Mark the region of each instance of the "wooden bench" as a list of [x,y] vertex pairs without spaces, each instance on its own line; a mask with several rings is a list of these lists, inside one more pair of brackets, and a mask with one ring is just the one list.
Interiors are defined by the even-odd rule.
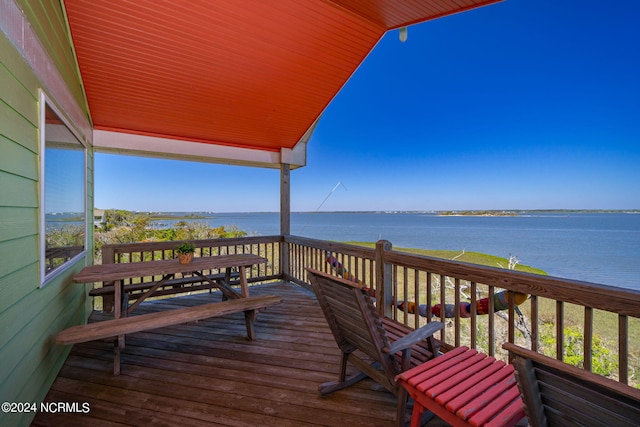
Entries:
[[[193,275],[194,276],[180,277],[166,281],[161,288],[155,291],[152,296],[171,295],[184,292],[190,292],[202,290],[210,290],[215,287],[209,282],[205,281],[200,277]],[[123,291],[127,295],[126,300],[131,301],[137,299],[137,297],[153,287],[157,282],[152,281],[148,282],[125,284]],[[93,288],[89,293],[90,296],[105,297],[111,296],[110,302],[103,301],[103,309],[106,311],[111,311],[114,292],[115,289],[113,284],[108,284],[99,288]],[[239,272],[234,272],[228,275],[224,273],[206,275],[206,277],[215,282],[224,281],[230,285],[238,285]]]
[[[282,297],[272,295],[262,296],[242,298],[190,307],[120,318],[71,327],[60,332],[56,338],[56,344],[67,345],[120,336],[127,334],[210,318],[244,311],[248,337],[251,341],[255,338],[254,323],[257,314],[256,310],[281,303]],[[114,375],[120,375],[120,347],[116,338],[114,346]]]
[[517,386],[513,366],[466,347],[457,347],[440,356],[397,376],[397,380],[407,391],[414,400],[414,405],[411,422],[412,427],[418,427],[426,409],[453,426],[513,426],[525,417],[525,410]]
[[502,347],[510,352],[516,372],[518,386],[522,394],[530,425],[534,427],[543,426],[614,426],[619,427],[640,425],[640,390],[532,351],[505,342]]

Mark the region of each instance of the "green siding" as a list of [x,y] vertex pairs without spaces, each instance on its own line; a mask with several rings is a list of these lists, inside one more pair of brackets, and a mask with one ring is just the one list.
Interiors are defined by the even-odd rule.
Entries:
[[16,301],[20,300],[26,296],[34,290],[33,278],[39,275],[38,265],[33,263],[25,267],[0,278],[0,313],[3,313],[14,305]]
[[[0,153],[3,153],[0,157],[0,171],[4,171],[11,174],[33,180],[37,180],[37,168],[33,166],[37,164],[38,160],[36,152],[30,150],[0,135]],[[4,203],[0,195],[0,205],[4,205]]]
[[[78,288],[84,291],[84,286],[80,284],[67,285],[65,280],[66,284],[48,285],[41,289],[32,289],[32,293],[16,303],[8,310],[0,316],[0,324],[12,324],[12,329],[0,331],[0,342],[6,343],[0,350],[3,355],[3,364],[8,364],[14,368],[10,371],[4,370],[0,371],[0,383],[8,382],[12,383],[31,376],[32,368],[41,362],[42,355],[41,351],[60,353],[66,349],[62,346],[56,346],[53,342],[58,331],[73,324],[81,323],[84,319],[84,292],[78,292]],[[44,301],[41,296],[48,294],[53,298],[50,302]],[[65,275],[70,276],[80,270],[75,269]],[[39,312],[38,316],[32,317],[32,312]],[[47,344],[45,348],[41,347],[43,343]]]
[[5,242],[6,241],[13,240],[22,237],[33,235],[35,226],[38,224],[37,212],[33,209],[16,207],[17,208],[9,207],[0,207],[0,234]]
[[[47,87],[42,87],[42,76],[37,76],[16,50],[4,34],[0,34],[0,272],[0,401],[39,402],[44,398],[70,350],[69,346],[55,345],[55,336],[62,329],[85,321],[90,304],[86,295],[86,286],[72,283],[71,279],[86,263],[83,258],[63,272],[43,288],[39,288],[40,282],[40,224],[39,187],[40,171],[39,114],[40,108],[39,93],[41,89],[52,99],[58,99]],[[44,40],[43,45],[82,109],[86,110],[63,18],[57,1],[19,1],[38,36]],[[0,426],[28,425],[35,414],[0,414]],[[88,164],[88,223],[92,225],[93,185],[93,154],[89,147]],[[92,261],[93,244],[89,243],[88,258]],[[92,243],[92,231],[88,240]]]
[[[38,150],[38,135],[37,128],[16,111],[6,104],[0,101],[0,122],[10,124],[8,127],[0,129],[0,134],[6,138],[17,143],[26,148],[35,152]],[[37,100],[32,100],[33,107],[37,108]]]
[[33,100],[38,98],[28,92],[25,87],[17,83],[16,77],[10,74],[6,68],[2,67],[0,70],[0,87],[2,91],[4,103],[7,105],[11,105],[16,111],[27,119],[32,126],[37,126],[38,120],[38,112],[37,108],[33,108]]
[[[9,40],[4,37],[0,37],[0,52],[2,52],[2,62],[0,63],[2,72],[13,76],[14,81],[7,81],[11,86],[16,85],[31,94],[32,99],[37,100],[39,84],[38,79],[34,74],[29,66],[14,48]],[[28,102],[28,98],[19,100],[15,103],[9,102],[9,98],[4,97],[5,90],[11,90],[10,88],[0,85],[2,89],[2,100],[6,103],[16,106],[24,102]]]
[[32,180],[26,179],[22,177],[1,171],[0,172],[0,188],[2,188],[2,194],[0,197],[0,205],[5,206],[36,207],[38,206],[38,193],[37,182]]
[[15,271],[24,268],[29,265],[38,263],[39,247],[38,234],[19,239],[4,241],[0,241],[0,257],[3,261],[0,265],[0,278]]

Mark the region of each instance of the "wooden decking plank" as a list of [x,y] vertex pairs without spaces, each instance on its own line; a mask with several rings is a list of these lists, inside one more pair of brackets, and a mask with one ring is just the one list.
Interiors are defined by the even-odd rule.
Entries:
[[163,344],[177,343],[181,345],[190,345],[202,347],[215,351],[245,351],[249,354],[262,355],[268,356],[273,355],[282,356],[283,351],[287,351],[287,359],[298,359],[306,357],[308,353],[313,353],[315,360],[322,361],[326,363],[333,363],[337,354],[332,349],[322,346],[320,341],[314,341],[304,340],[307,342],[295,343],[290,340],[280,341],[273,341],[259,329],[256,338],[262,340],[258,343],[249,341],[241,333],[246,330],[240,328],[230,337],[225,340],[221,339],[211,332],[208,340],[202,335],[207,333],[202,331],[199,336],[196,327],[190,331],[168,329],[142,332],[127,337],[133,345],[140,340],[162,341]]
[[[176,325],[128,335],[126,348],[122,352],[122,374],[116,378],[111,374],[112,342],[96,341],[75,345],[49,396],[71,395],[86,396],[96,404],[95,420],[121,421],[118,408],[125,404],[128,411],[143,409],[158,416],[183,416],[198,422],[243,426],[254,425],[292,426],[309,425],[335,426],[352,425],[391,426],[395,415],[395,397],[370,379],[329,396],[320,396],[317,391],[318,384],[337,378],[340,355],[319,307],[309,292],[290,284],[271,284],[250,287],[251,296],[274,294],[283,296],[283,303],[259,312],[255,325],[257,340],[248,343],[241,315],[228,315],[184,325]],[[147,313],[201,304],[219,300],[219,293],[214,292],[146,302],[133,313]],[[58,414],[39,414],[35,419],[43,425],[57,425]],[[112,318],[112,314],[94,313],[91,320]],[[134,416],[124,422],[139,425]]]
[[[188,362],[164,361],[140,357],[138,361],[129,361],[131,366],[145,369],[129,369],[129,376],[138,376],[140,371],[160,381],[176,381],[187,385],[192,383],[182,378],[166,378],[165,371],[177,372],[185,378],[195,376],[193,384],[201,380],[214,382],[222,384],[236,384],[238,388],[245,388],[246,384],[263,386],[271,390],[277,390],[281,393],[294,393],[296,399],[302,398],[312,406],[330,410],[336,402],[326,398],[319,403],[313,403],[317,396],[317,385],[335,376],[313,379],[289,379],[292,370],[285,372],[279,371],[258,375],[254,372],[245,372],[245,363],[236,369],[225,369],[221,366],[217,367],[189,364]],[[359,402],[359,408],[369,406],[367,414],[373,413],[394,400],[393,396],[387,393],[381,393],[377,390],[352,388],[341,393],[340,398],[343,403],[338,405],[343,410],[351,413],[354,400]],[[105,359],[101,362],[95,359],[85,360],[80,356],[70,358],[67,365],[75,367],[93,369],[98,371],[107,369],[109,361]],[[298,372],[297,376],[304,377],[305,372]]]
[[[353,401],[344,394],[336,395],[329,399],[317,399],[317,383],[308,381],[305,388],[292,387],[289,383],[279,386],[275,381],[258,383],[248,377],[240,378],[236,375],[209,377],[202,369],[195,373],[182,372],[168,380],[164,369],[140,365],[128,375],[151,380],[164,381],[170,381],[174,384],[203,388],[213,391],[224,391],[232,389],[240,382],[244,383],[238,394],[250,399],[258,398],[277,401],[282,400],[282,396],[287,396],[286,401],[290,404],[314,409],[339,411],[351,415],[370,417],[384,417],[385,411],[379,408],[379,403],[386,403],[395,401],[390,395],[384,395],[376,399],[369,399],[362,393],[357,394],[359,405],[353,405]],[[382,394],[376,392],[371,394],[379,396]],[[356,397],[354,392],[352,397]]]
[[[228,380],[240,383],[255,384],[316,394],[318,384],[335,378],[337,374],[333,373],[319,374],[315,372],[292,367],[284,368],[255,363],[234,363],[230,361],[220,366],[214,358],[207,358],[206,364],[199,364],[197,360],[189,360],[187,355],[181,358],[161,359],[162,353],[153,353],[142,355],[129,355],[126,360],[126,364],[189,374],[194,374],[218,380]],[[385,403],[393,400],[393,396],[370,389],[359,389],[355,387],[344,391],[344,397],[370,402]],[[77,362],[71,357],[67,363],[72,366],[84,366],[99,370],[103,366],[99,363],[92,364],[93,360],[81,360]],[[108,356],[103,353],[102,359],[108,362]],[[79,357],[86,357],[84,354]]]
[[[85,402],[89,404],[91,419],[85,418],[82,425],[114,425],[112,423],[116,423],[120,426],[134,423],[140,426],[145,426],[149,425],[171,427],[179,426],[184,427],[209,427],[222,424],[213,424],[209,421],[200,420],[180,415],[165,412],[160,415],[157,411],[142,407],[135,407],[130,405],[125,402],[118,403],[117,408],[113,404],[87,394],[80,395],[56,390],[53,390],[48,397],[52,402]],[[78,418],[82,419],[85,414],[81,414]]]
[[[163,406],[153,409],[163,411],[170,407],[185,408],[196,408],[205,403],[216,408],[208,410],[218,415],[238,411],[251,415],[253,425],[310,425],[321,424],[327,410],[322,407],[316,407],[315,402],[326,405],[328,401],[298,392],[288,392],[263,386],[249,386],[245,384],[241,387],[234,387],[233,382],[214,380],[195,375],[187,375],[180,373],[160,372],[157,377],[145,377],[153,369],[145,367],[131,367],[125,380],[124,375],[108,377],[109,373],[76,368],[65,368],[61,374],[64,379],[74,382],[69,384],[79,394],[90,393],[94,383],[105,381],[120,394],[126,393],[142,398],[147,406],[149,399],[145,396],[153,396],[154,401],[160,398]],[[369,417],[373,411],[371,407],[364,409],[361,404],[355,411],[351,403],[337,396],[331,406],[333,412],[343,410],[348,411],[341,414],[343,420],[348,424],[358,423]],[[97,392],[104,395],[108,392],[103,390]],[[356,415],[359,410],[363,412],[360,416]]]
[[[289,354],[283,355],[281,349],[265,348],[254,349],[247,345],[237,342],[230,342],[227,349],[221,342],[213,342],[209,343],[185,338],[181,343],[180,338],[162,334],[145,334],[137,335],[127,339],[127,348],[122,352],[125,358],[127,354],[144,353],[148,351],[162,351],[168,354],[182,354],[186,357],[195,358],[210,358],[225,359],[232,363],[239,361],[244,361],[248,362],[255,361],[259,364],[264,364],[264,357],[271,357],[269,365],[276,366],[303,366],[307,370],[321,372],[334,372],[333,364],[339,360],[339,355],[314,355],[313,349],[293,351]],[[107,349],[109,343],[99,342],[105,344]],[[165,342],[158,342],[161,338]],[[209,362],[205,359],[203,363]]]
[[[191,358],[186,354],[180,356],[174,353],[158,350],[142,350],[129,355],[122,361],[124,365],[148,366],[173,370],[177,372],[194,373],[201,372],[206,375],[213,377],[217,375],[221,378],[234,378],[238,381],[247,382],[253,379],[257,382],[263,381],[266,385],[273,381],[277,381],[287,384],[296,383],[295,389],[317,390],[317,384],[334,376],[332,373],[318,373],[314,371],[292,368],[285,371],[283,367],[270,365],[253,361],[249,362],[243,361],[235,362],[229,359],[222,359],[208,356]],[[90,357],[104,361],[108,361],[108,354],[103,353],[95,355],[90,353],[74,354],[84,358]],[[80,364],[88,364],[88,361],[81,361]],[[74,363],[70,357],[70,363]],[[261,379],[256,378],[259,374]]]
[[[107,384],[100,380],[100,375],[95,375],[86,370],[82,370],[83,379],[61,377],[54,385],[54,391],[62,391],[83,396],[101,401],[104,407],[110,407],[116,417],[123,405],[155,412],[158,419],[163,419],[166,415],[221,425],[243,427],[261,425],[273,425],[281,420],[274,419],[270,416],[252,413],[243,413],[241,419],[225,410],[225,406],[220,406],[213,402],[204,403],[169,395],[165,395],[137,390],[141,387],[137,384],[130,386],[132,380],[128,378],[127,387],[122,384]],[[138,422],[134,417],[128,420],[127,425],[141,426],[148,424]],[[285,420],[282,425],[295,426]],[[182,425],[180,422],[174,425]],[[88,423],[84,425],[92,425]]]
[[[86,427],[89,425],[92,427],[118,427],[131,426],[131,423],[122,423],[113,421],[109,419],[103,419],[98,417],[93,414],[88,415],[71,413],[58,413],[53,416],[50,414],[46,414],[39,412],[35,417],[31,424],[32,427],[58,427],[62,426],[69,427]],[[110,412],[114,413],[117,412],[116,408],[112,408]]]
[[301,353],[291,353],[283,354],[283,350],[246,345],[240,342],[228,342],[226,346],[222,343],[215,341],[208,342],[184,337],[177,337],[170,335],[146,333],[142,333],[128,338],[128,345],[164,349],[191,354],[207,356],[212,356],[234,360],[249,361],[255,360],[260,361],[266,357],[273,357],[269,364],[284,366],[290,366],[302,363],[306,363],[309,369],[326,369],[329,364],[333,364],[334,358],[330,356],[320,355],[311,359],[304,357],[311,352]]
[[[333,336],[327,336],[326,332],[320,327],[302,324],[300,327],[304,328],[306,332],[304,336],[300,336],[300,329],[285,328],[276,323],[270,322],[269,318],[263,312],[259,312],[258,315],[259,330],[262,331],[264,338],[268,339],[273,336],[278,337],[278,341],[287,341],[293,343],[315,344],[326,345],[327,339]],[[203,320],[190,324],[185,328],[183,324],[168,326],[177,330],[188,330],[189,334],[196,335],[198,331],[205,333],[211,334],[216,337],[221,336],[230,336],[237,335],[237,331],[242,331],[242,325],[239,319],[242,319],[242,312],[238,315],[232,316],[225,316]],[[321,327],[326,328],[326,324]],[[191,328],[192,324],[196,327]]]
[[[296,303],[288,299],[287,308],[277,306],[273,306],[261,311],[265,318],[274,322],[283,327],[292,328],[303,324],[308,327],[312,325],[320,329],[324,329],[326,321],[321,312],[317,312],[315,304],[310,302],[304,303]],[[138,308],[133,314],[159,311],[157,307],[161,307],[164,309],[174,309],[194,305],[189,301],[182,302],[176,301],[180,298],[172,298],[171,301],[167,300],[160,300],[155,302],[156,306],[143,306]],[[197,295],[200,299],[200,304],[203,304],[202,299],[206,300],[206,302],[216,302],[220,301],[220,296],[210,296],[208,293],[203,295]],[[250,296],[261,296],[266,295],[262,292],[253,292]],[[291,305],[294,305],[296,313],[290,313]],[[282,316],[287,314],[287,318]],[[185,299],[194,297],[185,297]],[[295,316],[288,316],[291,314]]]
[[[129,342],[123,353],[123,363],[125,364],[137,357],[182,361],[198,366],[215,366],[221,369],[232,369],[240,365],[249,372],[256,374],[267,373],[282,374],[282,369],[290,369],[293,376],[299,378],[317,377],[324,380],[330,375],[334,375],[334,369],[332,364],[314,362],[312,353],[306,363],[285,363],[281,361],[274,363],[270,360],[266,362],[264,357],[249,359],[234,358],[235,353],[218,353],[205,351],[199,352],[187,352],[188,349],[176,345],[172,348],[165,345],[149,341],[147,346],[137,345],[145,342]],[[77,347],[72,354],[87,354],[87,348],[94,347],[98,344],[94,342]],[[112,356],[109,352],[109,344],[105,343],[97,351],[101,357],[107,359]]]

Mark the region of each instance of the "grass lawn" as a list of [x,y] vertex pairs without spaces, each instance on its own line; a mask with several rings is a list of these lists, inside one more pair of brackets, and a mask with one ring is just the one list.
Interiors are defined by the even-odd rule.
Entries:
[[[394,247],[394,250],[420,255],[463,262],[476,264],[500,268],[508,268],[509,260],[505,258],[482,253],[461,251],[445,250],[431,250]],[[515,270],[530,273],[547,275],[546,271],[525,265],[517,264]],[[344,243],[367,247],[371,248],[375,248],[375,243],[371,242],[344,242]]]

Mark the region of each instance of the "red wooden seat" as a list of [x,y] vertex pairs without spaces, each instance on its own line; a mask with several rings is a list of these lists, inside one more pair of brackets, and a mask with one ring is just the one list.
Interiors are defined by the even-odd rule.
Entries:
[[443,420],[454,426],[512,426],[525,417],[524,406],[518,389],[513,366],[466,347],[458,347],[438,357],[398,375],[396,379],[415,401],[412,416],[411,427],[417,427],[424,411],[429,410]]

